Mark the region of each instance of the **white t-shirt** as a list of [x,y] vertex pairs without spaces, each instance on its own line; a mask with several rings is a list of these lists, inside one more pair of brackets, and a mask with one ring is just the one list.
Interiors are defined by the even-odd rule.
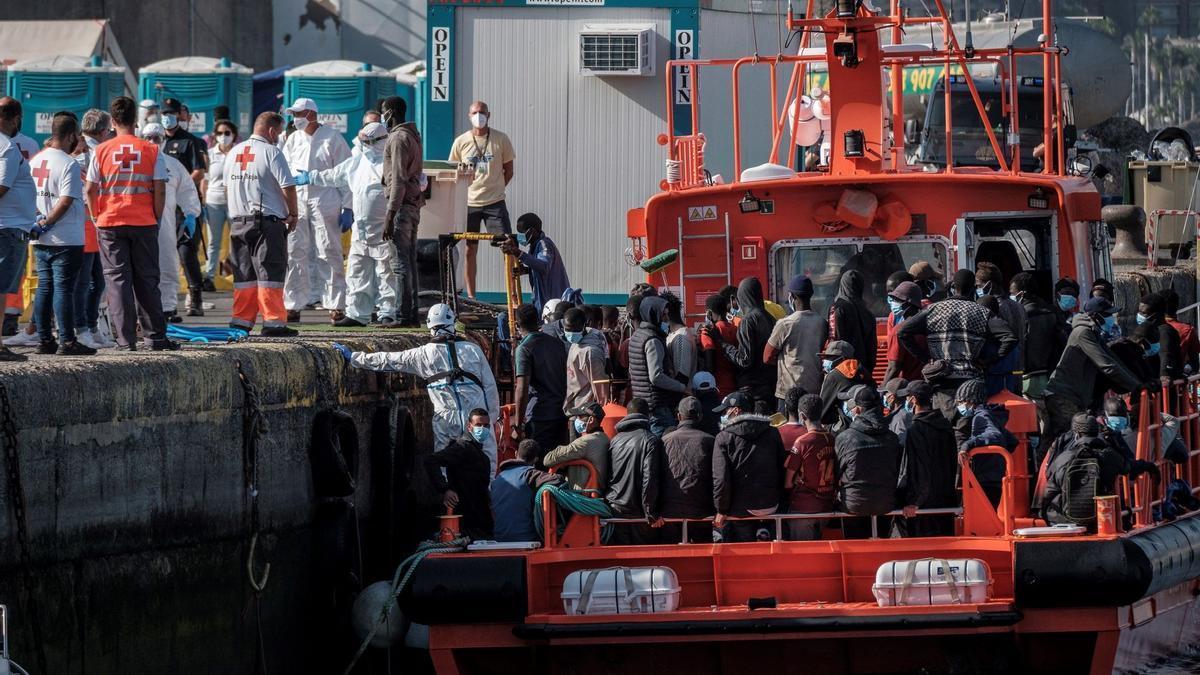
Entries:
[[13,138],[23,156],[26,160],[30,160],[34,156],[40,152],[42,148],[34,139],[20,132],[18,132]]
[[205,196],[205,202],[210,204],[223,205],[227,203],[225,174],[224,169],[226,154],[220,151],[219,145],[215,145],[208,150],[208,169],[207,176],[208,184]]
[[249,216],[258,211],[284,220],[288,215],[288,206],[282,188],[295,185],[292,172],[281,150],[261,136],[253,135],[250,139],[235,146],[226,156],[223,174],[227,183],[227,193],[230,218]]
[[22,154],[17,144],[10,138],[0,132],[0,185],[9,189],[0,199],[0,229],[13,228],[28,231],[34,226],[36,215],[36,193],[29,163]]
[[44,216],[49,216],[63,196],[72,198],[71,204],[64,216],[36,240],[35,244],[47,246],[82,246],[84,242],[84,221],[83,184],[81,167],[74,157],[56,148],[47,148],[35,156],[31,162],[33,175],[37,191],[37,211]]

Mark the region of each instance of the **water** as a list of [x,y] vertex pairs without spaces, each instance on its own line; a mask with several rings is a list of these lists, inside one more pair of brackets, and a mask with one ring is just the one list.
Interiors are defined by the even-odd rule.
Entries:
[[1127,672],[1131,675],[1187,675],[1200,673],[1200,653],[1193,652],[1192,654],[1179,656],[1161,660],[1143,668]]

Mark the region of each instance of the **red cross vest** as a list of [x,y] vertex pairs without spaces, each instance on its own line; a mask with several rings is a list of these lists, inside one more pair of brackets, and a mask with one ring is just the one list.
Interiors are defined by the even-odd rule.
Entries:
[[99,194],[96,205],[95,222],[96,227],[131,226],[152,226],[158,224],[154,212],[153,189],[154,172],[160,150],[156,144],[128,135],[120,135],[96,147],[94,160],[99,174]]

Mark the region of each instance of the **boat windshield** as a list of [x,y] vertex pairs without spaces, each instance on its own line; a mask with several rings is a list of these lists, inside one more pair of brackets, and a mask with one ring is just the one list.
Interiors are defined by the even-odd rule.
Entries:
[[772,263],[774,271],[773,288],[775,299],[784,304],[787,300],[787,284],[792,277],[799,274],[807,275],[814,285],[813,309],[824,315],[837,294],[841,275],[848,270],[857,270],[864,276],[865,286],[863,299],[877,318],[888,316],[885,288],[887,278],[894,272],[907,269],[917,261],[928,261],[943,279],[943,288],[946,268],[947,254],[945,243],[938,239],[888,241],[810,240],[785,242],[774,251]]
[[[964,86],[961,90],[956,87],[953,93],[951,106],[953,131],[952,136],[955,166],[985,166],[998,168],[999,164],[970,93]],[[1019,120],[1021,132],[1022,166],[1023,170],[1036,170],[1039,161],[1033,157],[1032,151],[1042,140],[1042,98],[1040,92],[1020,95]],[[945,165],[945,97],[935,92],[931,97],[924,138],[919,151],[919,162],[939,165]],[[1003,115],[1001,98],[999,92],[981,92],[980,96],[992,130],[998,142],[1003,146],[1007,137],[1007,118]]]

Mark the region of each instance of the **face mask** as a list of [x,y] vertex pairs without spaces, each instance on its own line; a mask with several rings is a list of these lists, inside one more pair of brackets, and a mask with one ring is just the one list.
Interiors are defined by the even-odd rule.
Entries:
[[1160,343],[1151,343],[1148,347],[1145,353],[1147,359],[1160,354]]
[[825,373],[828,373],[832,371],[834,365],[833,361],[825,358],[822,362],[822,368]]
[[735,307],[730,309],[730,315],[734,317],[739,317],[743,315],[742,311],[738,308]]
[[379,161],[382,157],[382,151],[377,147],[372,145],[370,146],[360,146],[362,155],[370,161],[374,162]]
[[887,301],[889,309],[891,313],[898,316],[902,314],[903,310],[903,304],[902,302],[888,296]]
[[669,322],[661,322],[660,324],[660,328],[663,333],[669,333]]
[[233,136],[230,134],[221,134],[216,137],[219,144],[224,145],[228,145],[232,144],[233,140]]
[[302,117],[298,117],[293,120],[295,129],[298,131],[304,131],[308,127],[309,123],[309,119]]
[[1021,293],[1017,294],[1010,294],[1010,296],[1009,297],[1011,301],[1019,303],[1021,302],[1021,298],[1023,294],[1024,293]]
[[842,411],[844,416],[852,421],[855,417],[854,413],[853,413],[848,401],[844,401],[842,405]]
[[1105,317],[1103,325],[1102,330],[1107,333],[1112,333],[1116,328],[1116,320],[1115,316],[1109,316]]
[[1106,424],[1108,428],[1118,433],[1120,433],[1127,429],[1129,425],[1128,417],[1120,416],[1111,416],[1106,418]]
[[964,404],[957,404],[957,410],[960,415],[964,417],[969,417],[973,415],[975,411],[971,408]]
[[1145,322],[1149,320],[1148,316],[1139,312],[1136,316],[1136,324],[1141,325],[1145,323]]
[[573,421],[573,425],[575,432],[579,435],[583,435],[586,430],[586,425],[583,419],[579,418],[575,418]]
[[1071,311],[1076,307],[1078,302],[1077,297],[1069,295],[1060,295],[1058,298],[1058,304],[1063,311]]
[[796,306],[795,301],[794,299],[789,297],[788,302],[788,304],[790,311],[795,312],[796,310]]
[[167,129],[175,129],[178,125],[178,119],[176,115],[164,114],[161,117],[162,126]]
[[527,233],[519,232],[515,234],[518,245],[523,246],[528,245],[528,237]]
[[392,119],[392,115],[390,111],[386,111],[381,114],[381,121],[389,130],[392,126],[391,119]]
[[583,333],[582,331],[565,331],[565,335],[568,342],[572,344],[578,344],[582,341]]
[[904,410],[910,413],[914,413],[915,411],[913,406],[911,402],[906,400],[904,406]]
[[470,115],[470,121],[473,127],[481,129],[487,126],[488,116],[478,112]]
[[977,298],[982,298],[985,294],[984,289],[982,288],[977,287],[975,290],[975,294]]
[[471,427],[471,435],[478,443],[484,443],[490,432],[490,430],[487,426],[477,427]]
[[727,413],[720,418],[719,423],[719,428],[723,429],[727,427],[730,423],[730,417]]

